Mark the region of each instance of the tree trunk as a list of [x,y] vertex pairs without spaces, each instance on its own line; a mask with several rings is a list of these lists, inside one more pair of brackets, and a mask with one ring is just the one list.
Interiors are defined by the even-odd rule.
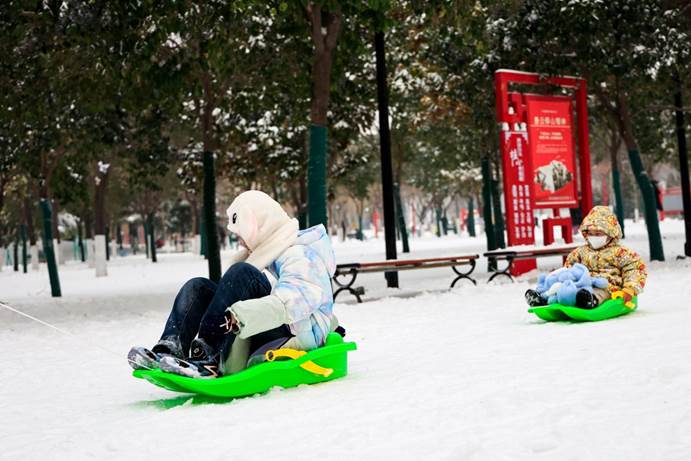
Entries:
[[26,230],[30,246],[36,245],[36,238],[34,228],[31,198],[30,193],[25,197],[24,204],[24,218],[26,226]]
[[310,112],[311,125],[309,131],[308,184],[308,225],[313,226],[319,224],[327,225],[327,197],[326,176],[328,136],[327,131],[327,116],[330,92],[330,81],[333,58],[341,28],[342,16],[340,9],[333,12],[323,12],[321,5],[309,1],[306,10],[310,25],[310,33],[314,47],[314,59],[312,67],[312,75],[313,91]]
[[93,229],[93,214],[91,210],[87,207],[83,214],[84,233],[86,239],[92,239],[94,234]]
[[93,218],[93,214],[91,209],[87,208],[84,214],[84,220],[83,218],[85,233],[86,261],[89,268],[93,268],[95,260],[94,259],[94,239]]
[[105,226],[105,231],[104,235],[105,235],[106,255],[106,261],[110,261],[110,229],[108,225]]
[[633,134],[633,127],[627,100],[623,93],[619,90],[617,103],[618,113],[618,117],[621,133],[627,148],[632,169],[643,198],[644,213],[646,225],[648,232],[650,255],[651,260],[665,261],[664,252],[657,213],[655,192],[652,184],[643,165],[637,143]]
[[501,208],[501,200],[499,190],[499,181],[492,178],[491,182],[492,188],[492,197],[494,216],[494,227],[496,238],[496,242],[499,248],[505,248],[506,246],[504,235],[504,221]]
[[58,200],[53,197],[50,199],[50,203],[52,203],[52,230],[54,239],[56,239],[59,244],[61,241],[59,230],[59,221],[58,217],[60,208],[59,209],[59,204]]
[[[493,213],[492,212],[492,178],[490,162],[488,157],[482,158],[482,175],[483,181],[482,192],[483,212],[484,230],[486,238],[487,246],[488,251],[494,250],[498,248],[497,241],[497,233],[495,229]],[[488,259],[488,271],[493,271],[497,269],[496,260],[492,259]]]
[[215,282],[219,282],[221,275],[220,252],[216,226],[215,189],[215,179],[213,154],[209,151],[204,151],[204,158],[204,222],[206,241],[206,255],[208,263],[209,279]]
[[77,221],[78,233],[78,244],[80,255],[81,262],[85,262],[85,255],[83,237],[83,228],[84,224],[82,219]]
[[314,226],[320,224],[328,226],[327,209],[327,187],[326,183],[327,143],[328,134],[326,126],[311,125],[309,131],[310,142],[309,146],[310,150],[309,154],[308,171],[308,210],[307,214],[308,226]]
[[410,253],[408,234],[406,226],[405,219],[403,212],[403,208],[399,184],[395,182],[394,187],[394,193],[396,209],[396,214],[398,223],[398,227],[402,242],[402,253]]
[[200,242],[200,255],[205,257],[203,258],[208,259],[207,254],[207,237],[205,219],[203,215],[201,219]]
[[43,244],[44,256],[48,265],[52,296],[57,297],[61,296],[59,280],[57,273],[57,264],[52,232],[54,224],[53,213],[51,209],[51,194],[49,190],[49,183],[52,170],[46,167],[47,155],[42,157],[42,175],[39,179],[38,183],[39,187],[40,207],[43,215]]
[[197,236],[200,232],[200,228],[199,217],[200,219],[199,210],[199,206],[196,194],[191,193],[186,191],[185,194],[186,199],[190,205],[192,217],[192,234]]
[[[392,163],[391,154],[391,140],[389,122],[389,100],[385,52],[385,36],[383,31],[375,31],[375,59],[377,86],[377,93],[381,168],[382,176],[382,197],[384,217],[386,260],[397,259],[394,199]],[[387,288],[399,288],[398,272],[386,272]]]
[[53,245],[55,258],[58,265],[64,265],[64,258],[60,250],[60,246],[61,240],[60,236],[58,223],[59,207],[59,202],[54,197],[49,197],[48,203],[53,205],[51,207],[52,214],[51,212],[52,218],[51,222],[53,241]]
[[23,273],[28,273],[27,263],[28,259],[27,248],[27,228],[26,224],[22,224],[21,227],[22,253],[22,257]]
[[310,110],[310,119],[313,125],[326,126],[330,92],[330,77],[332,65],[332,59],[331,50],[324,49],[315,52],[314,61],[312,68],[313,86],[313,97]]
[[43,215],[43,226],[44,230],[43,243],[44,252],[48,267],[51,287],[51,293],[53,297],[61,297],[61,291],[57,267],[54,253],[52,233],[52,215],[48,199],[42,193],[41,202],[41,207]]
[[130,236],[129,240],[133,255],[136,255],[138,251],[139,240],[138,235],[138,224],[134,223],[130,223],[128,231]]
[[[5,197],[5,193],[4,193],[7,180],[1,175],[0,176],[0,216],[2,213],[2,211],[4,207]],[[0,227],[0,241],[2,240],[4,233],[1,224]]]
[[116,235],[116,243],[117,245],[119,250],[123,250],[123,244],[122,227],[121,223],[117,222]]
[[202,116],[203,146],[204,147],[203,160],[203,207],[206,241],[206,255],[208,263],[209,279],[215,282],[219,281],[221,277],[220,251],[216,226],[216,181],[214,167],[214,158],[212,150],[216,148],[216,144],[212,130],[212,111],[214,106],[215,94],[211,85],[211,76],[205,73],[202,81],[204,92],[204,110]]
[[105,277],[108,273],[106,262],[107,245],[106,242],[106,194],[108,186],[109,168],[103,167],[100,161],[96,175],[96,182],[94,190],[94,225],[93,260],[96,271],[96,277]]
[[686,257],[691,257],[691,194],[689,182],[689,175],[688,156],[686,140],[684,115],[682,99],[682,88],[680,76],[676,73],[675,80],[676,85],[674,98],[675,106],[675,117],[681,178],[682,198],[683,210],[685,225],[685,236],[684,253]]
[[475,224],[474,213],[474,200],[472,196],[468,199],[468,208],[467,225],[468,233],[471,238],[476,236]]
[[150,255],[149,234],[150,234],[148,221],[146,218],[146,214],[141,214],[143,219],[142,225],[144,230],[144,243],[146,254],[146,258],[150,260]]
[[155,218],[154,213],[149,213],[147,216],[148,227],[149,233],[147,236],[147,240],[150,244],[150,250],[151,258],[152,262],[157,263],[156,246],[155,231],[154,220]]
[[[8,246],[11,239],[11,234],[4,224],[4,222],[0,219],[0,248],[4,248],[7,244]],[[0,195],[4,195],[2,189],[0,184]],[[0,205],[0,216],[2,216],[2,209]]]
[[18,273],[19,267],[19,257],[18,259],[19,254],[18,253],[19,241],[16,237],[14,244],[13,255],[13,259],[14,271]]
[[619,148],[620,150],[621,140],[616,130],[613,130],[612,133],[610,145],[610,153],[612,176],[612,182],[615,198],[615,212],[623,233],[625,232],[624,222],[625,216],[625,211],[623,197],[621,187],[621,179],[618,156]]
[[94,226],[96,235],[105,235],[107,218],[106,220],[105,202],[109,175],[107,170],[104,172],[99,171],[97,174],[97,180],[95,185],[94,194],[95,201],[94,202],[95,217]]
[[37,245],[36,234],[34,229],[34,225],[32,207],[31,192],[28,192],[24,204],[25,219],[26,223],[30,246],[31,265],[33,271],[38,271],[39,267],[39,257]]

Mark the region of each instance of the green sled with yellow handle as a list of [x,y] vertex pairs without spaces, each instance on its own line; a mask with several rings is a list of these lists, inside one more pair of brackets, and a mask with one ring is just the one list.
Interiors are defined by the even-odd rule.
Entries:
[[192,378],[166,372],[159,369],[147,370],[135,370],[132,376],[148,381],[157,386],[176,392],[197,394],[212,397],[230,398],[241,397],[264,393],[274,387],[290,388],[305,384],[315,384],[347,376],[347,353],[357,349],[355,342],[345,342],[338,333],[329,333],[324,346],[308,352],[291,349],[278,349],[266,351],[264,362],[237,373],[217,378]]
[[568,306],[556,303],[545,306],[539,306],[530,308],[528,312],[534,314],[540,318],[548,322],[561,321],[576,321],[580,322],[605,320],[628,314],[636,310],[637,306],[637,297],[634,297],[631,302],[625,304],[623,299],[610,299],[593,309],[584,309],[573,306]]

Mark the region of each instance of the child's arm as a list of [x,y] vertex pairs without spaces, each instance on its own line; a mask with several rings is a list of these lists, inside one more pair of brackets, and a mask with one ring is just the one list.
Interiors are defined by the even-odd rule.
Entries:
[[581,263],[581,258],[579,250],[580,250],[580,247],[575,249],[568,255],[564,264],[564,267],[570,267],[577,263]]
[[623,284],[622,289],[627,289],[634,293],[632,294],[635,296],[642,292],[646,282],[647,274],[647,267],[637,253],[631,250],[621,247],[621,253],[617,255],[621,262],[621,268]]
[[239,331],[237,336],[244,338],[275,328],[283,324],[291,324],[310,317],[325,302],[332,299],[331,280],[329,272],[319,257],[309,247],[297,246],[289,249],[286,259],[280,268],[276,285],[271,295],[260,298],[240,301],[228,308],[238,322]]
[[283,323],[291,324],[310,317],[314,313],[324,304],[332,300],[331,277],[329,271],[322,260],[311,248],[299,245],[291,248],[285,253],[286,258],[279,270],[277,282],[270,296],[273,300],[274,307],[278,306],[276,300],[281,302],[284,312]]

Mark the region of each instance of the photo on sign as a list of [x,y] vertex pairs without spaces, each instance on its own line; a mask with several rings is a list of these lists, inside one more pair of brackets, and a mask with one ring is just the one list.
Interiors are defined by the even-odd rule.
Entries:
[[573,180],[573,173],[568,168],[566,164],[558,160],[552,160],[549,164],[542,166],[535,170],[535,183],[539,185],[542,191],[554,192],[568,185]]

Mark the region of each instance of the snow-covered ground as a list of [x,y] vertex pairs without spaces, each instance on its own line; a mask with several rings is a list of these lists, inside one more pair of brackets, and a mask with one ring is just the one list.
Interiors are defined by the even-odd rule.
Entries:
[[[521,295],[530,285],[530,276],[517,283],[487,285],[486,261],[479,262],[477,288],[465,281],[449,292],[446,288],[454,276],[449,268],[400,273],[401,290],[386,290],[382,273],[363,276],[358,281],[367,288],[366,303],[357,304],[344,294],[335,310],[359,350],[350,354],[350,374],[341,380],[222,403],[209,403],[163,390],[131,377],[125,355],[131,344],[152,344],[160,333],[177,288],[189,277],[206,274],[205,261],[193,255],[160,255],[156,266],[139,256],[113,260],[107,277],[98,279],[84,264],[61,265],[62,299],[51,299],[46,268],[37,273],[0,272],[0,300],[72,333],[68,336],[0,308],[0,407],[0,459],[302,459],[607,460],[691,460],[691,304],[691,261],[673,259],[683,251],[683,224],[667,219],[662,225],[668,262],[652,264],[647,289],[635,314],[609,321],[589,324],[545,324],[528,314]],[[484,239],[450,236],[413,239],[413,257],[484,251]],[[385,251],[382,239],[363,242],[335,242],[339,262],[382,259]],[[648,257],[647,243],[642,223],[627,223],[627,244]],[[541,267],[560,264],[558,259],[541,261]]]

